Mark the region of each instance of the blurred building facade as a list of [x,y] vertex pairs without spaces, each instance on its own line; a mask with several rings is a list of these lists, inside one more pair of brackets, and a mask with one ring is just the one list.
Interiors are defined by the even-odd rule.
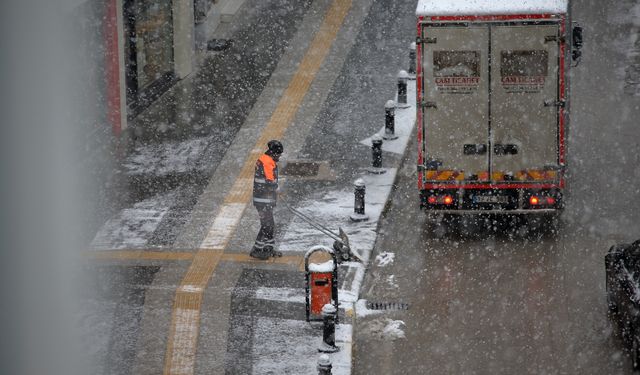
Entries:
[[68,19],[73,40],[74,79],[79,82],[77,92],[71,93],[78,109],[74,116],[77,123],[73,135],[77,153],[78,169],[88,171],[81,182],[86,185],[84,190],[91,193],[86,198],[86,220],[89,225],[88,233],[107,218],[117,206],[113,202],[118,200],[122,194],[116,187],[122,184],[117,166],[126,152],[130,137],[129,129],[135,118],[178,82],[196,71],[198,49],[206,48],[206,41],[213,33],[221,19],[219,14],[222,6],[234,0],[84,0],[72,9],[72,13]]
[[97,109],[98,121],[110,128],[112,135],[118,138],[127,127],[127,123],[139,114],[171,87],[195,70],[197,50],[206,48],[206,43],[221,20],[222,7],[228,6],[235,0],[87,0],[76,9],[76,20],[78,32],[83,36],[79,48],[92,63],[91,68],[84,78],[93,91],[88,94],[94,104],[92,108]]

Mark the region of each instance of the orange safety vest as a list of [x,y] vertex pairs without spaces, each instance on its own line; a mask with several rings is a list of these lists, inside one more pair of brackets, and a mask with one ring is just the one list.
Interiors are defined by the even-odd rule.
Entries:
[[263,153],[256,162],[254,177],[253,194],[253,201],[254,205],[270,205],[275,206],[276,203],[278,183],[278,168],[276,163],[271,156]]

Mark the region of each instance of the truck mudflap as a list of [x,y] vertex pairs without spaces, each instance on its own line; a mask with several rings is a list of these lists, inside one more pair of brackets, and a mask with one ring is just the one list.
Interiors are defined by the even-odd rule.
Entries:
[[562,191],[558,188],[501,188],[497,189],[487,188],[462,189],[458,188],[421,189],[421,208],[431,212],[438,212],[454,214],[483,213],[528,214],[538,214],[553,213],[562,209],[564,204]]

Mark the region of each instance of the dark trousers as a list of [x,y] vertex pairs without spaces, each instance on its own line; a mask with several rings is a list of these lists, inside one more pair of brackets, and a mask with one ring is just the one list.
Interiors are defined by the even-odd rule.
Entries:
[[254,245],[254,249],[261,251],[273,251],[275,246],[274,233],[275,225],[273,213],[273,207],[269,205],[255,205],[258,212],[261,226]]

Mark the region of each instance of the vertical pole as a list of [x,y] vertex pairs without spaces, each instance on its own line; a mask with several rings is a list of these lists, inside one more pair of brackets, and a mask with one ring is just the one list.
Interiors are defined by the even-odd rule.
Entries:
[[386,172],[382,167],[382,151],[383,139],[379,134],[375,134],[372,138],[372,167],[368,172],[379,174]]
[[317,365],[318,375],[332,375],[332,365],[330,357],[326,354],[321,354],[318,359]]
[[323,341],[318,349],[320,352],[331,353],[338,351],[339,349],[335,344],[335,320],[337,314],[337,310],[335,306],[331,304],[327,304],[322,307],[323,325]]
[[407,86],[408,74],[406,71],[402,70],[398,73],[398,82],[397,86],[398,88],[397,100],[398,104],[402,106],[406,106],[407,104]]
[[368,217],[365,213],[365,199],[366,189],[365,182],[361,179],[357,179],[354,183],[354,213],[350,215],[351,221],[363,221],[368,219]]
[[354,202],[354,211],[356,214],[365,215],[365,201],[366,187],[364,181],[361,179],[357,179],[354,185],[355,189],[354,190],[355,199]]
[[416,43],[412,42],[410,46],[409,57],[409,67],[408,74],[414,78],[415,80],[416,70]]
[[396,105],[393,100],[388,100],[385,105],[385,132],[383,138],[387,140],[391,140],[398,139],[398,137],[395,133],[395,109]]

